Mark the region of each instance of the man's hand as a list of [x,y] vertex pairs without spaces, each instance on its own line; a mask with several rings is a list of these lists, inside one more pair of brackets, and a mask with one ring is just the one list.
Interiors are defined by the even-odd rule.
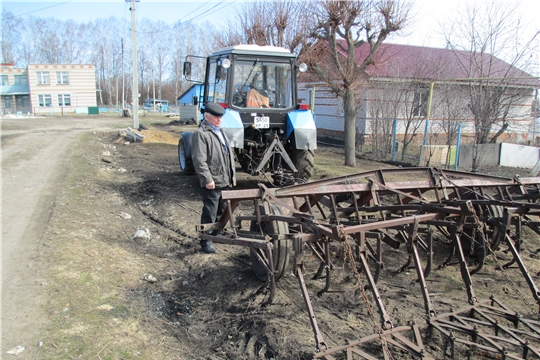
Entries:
[[211,189],[215,189],[215,182],[213,181],[207,184],[206,185],[206,189],[213,190]]

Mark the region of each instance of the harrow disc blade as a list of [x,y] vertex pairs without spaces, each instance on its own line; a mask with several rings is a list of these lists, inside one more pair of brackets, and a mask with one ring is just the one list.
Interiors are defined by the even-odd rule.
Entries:
[[[275,281],[279,280],[285,273],[287,269],[290,249],[287,240],[274,240],[273,243],[272,257],[275,273]],[[259,231],[262,229],[263,234],[271,236],[275,234],[287,234],[289,230],[287,222],[275,221],[265,222],[261,223],[261,229],[255,221],[251,221],[250,231]],[[253,269],[257,277],[262,281],[267,281],[267,266],[261,263],[261,259],[266,259],[263,252],[259,249],[250,249],[250,255]],[[269,215],[283,215],[282,209],[275,205],[270,205]],[[261,215],[267,215],[264,206],[260,205],[260,211]],[[258,250],[259,256],[254,255]]]

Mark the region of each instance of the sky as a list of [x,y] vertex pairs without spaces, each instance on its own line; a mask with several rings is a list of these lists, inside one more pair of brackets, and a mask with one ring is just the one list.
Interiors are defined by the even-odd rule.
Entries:
[[[62,20],[72,19],[77,22],[82,23],[101,18],[107,18],[111,16],[131,22],[130,2],[122,0],[72,0],[58,1],[22,0],[10,1],[0,0],[3,10],[10,11],[16,16],[31,16],[43,18],[53,17]],[[155,21],[161,20],[168,24],[180,21],[184,22],[189,21],[199,22],[204,21],[214,21],[218,19],[224,19],[229,15],[234,16],[236,6],[244,0],[142,0],[136,3],[137,19],[146,18]]]
[[[54,17],[61,20],[71,19],[77,22],[83,23],[100,18],[116,17],[131,24],[130,2],[123,0],[67,0],[54,2],[42,0],[0,0],[3,9],[11,12],[16,16],[26,17],[31,16],[43,18]],[[179,21],[185,22],[190,21],[198,23],[206,21],[212,22],[219,26],[224,25],[229,19],[233,19],[239,7],[249,0],[140,0],[136,5],[138,20],[145,18],[155,21],[161,20],[169,25]],[[444,39],[440,32],[440,23],[448,22],[455,10],[456,6],[472,0],[411,0],[414,5],[413,10],[414,18],[411,26],[398,37],[394,36],[387,42],[411,45],[436,47],[443,48],[446,44]],[[512,5],[516,3],[521,5],[526,26],[523,34],[533,34],[540,31],[540,0],[494,0]],[[540,63],[540,48],[537,52],[537,63]],[[487,0],[475,0],[482,3]],[[540,73],[540,65],[537,73]]]

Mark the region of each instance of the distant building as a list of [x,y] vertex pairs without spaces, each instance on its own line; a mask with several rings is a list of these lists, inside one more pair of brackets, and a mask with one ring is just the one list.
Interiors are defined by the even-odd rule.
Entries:
[[89,107],[97,107],[96,92],[95,69],[94,65],[82,64],[31,64],[26,68],[15,68],[13,63],[0,65],[1,85],[0,93],[2,114],[42,114],[46,115],[62,113],[87,113]]
[[0,64],[1,90],[0,89],[1,101],[0,105],[3,114],[7,114],[21,112],[26,113],[31,112],[30,91],[28,80],[27,69],[19,68],[14,68],[14,63],[9,63],[7,64]]
[[[369,139],[380,134],[390,135],[393,120],[397,119],[397,130],[398,138],[408,131],[410,136],[411,128],[404,128],[408,124],[413,124],[422,133],[427,114],[430,83],[434,83],[430,117],[430,123],[440,125],[441,128],[453,120],[463,124],[465,132],[472,132],[475,126],[468,108],[470,99],[467,97],[471,84],[479,84],[476,80],[463,81],[468,78],[485,78],[482,83],[494,89],[503,89],[507,93],[501,101],[511,101],[507,110],[506,121],[509,125],[508,130],[513,130],[521,135],[515,142],[526,142],[528,129],[536,114],[532,109],[532,105],[538,102],[538,90],[540,82],[529,74],[493,56],[485,54],[483,58],[465,51],[392,44],[382,44],[371,63],[364,72],[364,81],[357,89],[357,129],[361,138]],[[344,114],[343,101],[326,84],[308,72],[299,77],[298,91],[300,99],[310,105],[316,116],[316,124],[319,135],[338,139],[343,138],[344,125]],[[489,75],[473,73],[469,73],[464,69],[474,69],[474,61],[481,61],[490,67]],[[368,55],[369,47],[367,43],[357,49],[355,55],[358,66]],[[321,63],[331,74],[334,66],[329,58],[322,58]],[[496,132],[503,125],[502,121],[491,129]],[[506,85],[502,86],[500,79],[509,79]],[[340,54],[345,58],[346,52],[341,49]],[[335,81],[341,81],[338,75]]]
[[177,100],[179,107],[179,111],[180,119],[184,121],[188,121],[192,120],[197,122],[200,120],[201,116],[199,109],[198,102],[202,99],[204,88],[202,84],[195,84],[178,97]]
[[191,86],[191,87],[178,97],[177,101],[179,105],[191,105],[196,104],[193,99],[196,98],[198,102],[202,97],[202,92],[204,88],[202,84],[195,84]]

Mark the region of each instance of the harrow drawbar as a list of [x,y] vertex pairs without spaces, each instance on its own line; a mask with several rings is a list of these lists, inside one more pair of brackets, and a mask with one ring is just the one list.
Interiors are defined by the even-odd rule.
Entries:
[[[458,351],[511,359],[540,358],[540,292],[533,279],[540,274],[531,275],[521,255],[524,228],[529,228],[535,236],[540,235],[540,177],[508,178],[430,168],[402,168],[377,170],[281,188],[267,188],[263,183],[256,189],[223,191],[223,197],[229,207],[218,223],[197,225],[201,238],[221,243],[248,247],[256,275],[268,285],[268,303],[274,299],[277,280],[286,272],[292,250],[294,269],[311,323],[316,348],[313,358],[392,359],[395,352],[405,352],[415,357],[426,359],[432,358],[424,344],[436,333],[444,343],[444,353],[455,358]],[[329,348],[320,329],[305,280],[306,253],[320,263],[312,279],[324,279],[324,286],[317,294],[331,291],[336,259],[334,255],[337,246],[343,258],[352,269],[368,309],[376,308],[378,316],[368,311],[377,329],[376,333],[341,346]],[[414,269],[423,301],[427,336],[422,337],[419,326],[415,324],[397,326],[389,314],[377,285],[385,266],[384,246],[396,250],[406,248],[407,261],[397,272]],[[483,269],[487,256],[495,256],[499,250],[511,255],[511,261],[497,264],[502,271],[517,267],[537,307],[531,312],[536,319],[529,319],[509,309],[496,299],[478,300],[473,284],[473,275]],[[438,315],[432,301],[426,280],[434,268],[434,256],[445,259],[438,267],[457,265],[467,294],[467,308]],[[443,238],[449,245],[445,254],[437,253],[433,244],[434,238]],[[254,205],[248,213],[239,211],[240,203]],[[220,230],[219,235],[209,235],[209,230]],[[371,301],[365,294],[371,291]]]

